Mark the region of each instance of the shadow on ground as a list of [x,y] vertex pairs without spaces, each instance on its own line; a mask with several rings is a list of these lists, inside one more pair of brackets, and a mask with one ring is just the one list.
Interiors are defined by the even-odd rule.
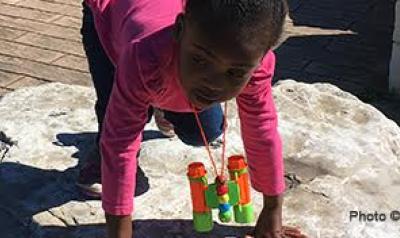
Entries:
[[[77,190],[75,185],[79,168],[83,162],[80,158],[84,157],[90,144],[95,140],[96,133],[80,133],[74,134],[62,133],[57,135],[57,141],[52,143],[61,146],[74,146],[79,150],[71,156],[80,160],[78,165],[63,171],[41,169],[22,164],[7,162],[1,163],[0,170],[0,237],[5,238],[25,237],[58,238],[70,238],[105,237],[104,224],[97,224],[69,226],[64,227],[56,226],[41,226],[33,221],[33,216],[44,211],[48,211],[52,208],[57,207],[72,201],[86,201],[86,197]],[[136,232],[136,237],[206,237],[223,237],[228,236],[235,237],[239,234],[245,234],[250,231],[251,227],[245,227],[222,226],[215,223],[215,229],[207,235],[199,235],[193,232],[191,220],[164,220],[151,219],[147,220],[135,220],[134,224]],[[143,171],[139,166],[137,174],[137,183],[135,196],[139,196],[149,191],[149,183]],[[144,132],[143,140],[149,140],[164,137],[157,131],[148,130]]]
[[[204,238],[243,237],[251,231],[253,227],[246,226],[240,227],[226,226],[215,223],[213,229],[210,233],[202,234],[193,232],[191,220],[177,220],[179,219],[165,220],[150,219],[148,220],[135,220],[133,224],[134,230],[134,237],[143,238],[182,238],[186,237],[197,238]],[[43,238],[51,238],[55,237],[60,238],[73,238],[82,237],[101,238],[105,237],[105,231],[104,224],[94,224],[90,225],[81,225],[77,227],[71,227],[65,228],[48,226],[42,228],[44,233]]]
[[[329,0],[289,0],[290,16],[293,21],[294,26],[305,26],[304,32],[296,32],[295,36],[290,36],[275,50],[277,57],[277,64],[274,82],[284,79],[293,79],[297,81],[310,83],[319,82],[327,82],[335,85],[346,91],[355,95],[363,101],[376,107],[388,117],[400,124],[400,113],[397,109],[400,105],[400,98],[388,92],[388,76],[392,45],[392,36],[394,20],[394,0],[339,0],[335,1]],[[328,33],[324,35],[316,35],[312,33],[314,29],[324,30]],[[328,30],[339,30],[344,32],[330,34]]]

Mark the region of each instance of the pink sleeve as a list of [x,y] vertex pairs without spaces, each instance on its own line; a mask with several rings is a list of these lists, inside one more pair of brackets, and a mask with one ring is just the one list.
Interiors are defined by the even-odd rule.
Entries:
[[264,57],[260,66],[253,74],[251,79],[246,87],[236,99],[238,105],[242,136],[248,163],[252,187],[256,190],[266,195],[272,196],[281,194],[285,191],[284,172],[281,138],[277,129],[278,125],[276,109],[274,103],[272,94],[271,83],[275,66],[275,54],[270,50]]
[[114,215],[130,215],[133,211],[133,193],[135,186],[137,160],[136,156],[140,146],[142,132],[147,120],[147,113],[149,97],[144,85],[137,61],[137,53],[134,44],[129,44],[128,49],[125,49],[116,69],[115,80],[106,113],[103,128],[100,144],[102,159],[102,206],[106,213]]

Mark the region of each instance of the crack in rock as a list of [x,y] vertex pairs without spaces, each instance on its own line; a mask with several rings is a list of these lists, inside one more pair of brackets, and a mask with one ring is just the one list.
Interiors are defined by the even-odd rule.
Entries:
[[59,111],[61,112],[51,112],[49,115],[49,117],[57,117],[67,115],[67,112],[63,111]]
[[288,172],[290,173],[286,173],[285,176],[284,176],[287,182],[289,190],[290,189],[294,189],[300,185],[302,184],[301,180],[296,177],[298,176],[294,173]]
[[7,137],[5,133],[2,131],[0,131],[0,142],[7,144],[5,145],[12,146],[17,145],[18,142],[13,140],[9,137]]
[[[59,216],[49,209],[49,210],[46,211],[50,213],[49,214],[56,218],[57,219],[61,222],[67,227],[69,226],[68,222],[62,217]],[[60,212],[63,214],[64,214],[62,211]]]
[[11,147],[13,146],[17,146],[17,141],[12,140],[11,138],[6,136],[6,134],[2,131],[0,131],[0,163],[2,162],[8,153]]
[[304,188],[305,190],[306,191],[311,193],[317,195],[321,196],[329,200],[330,200],[330,197],[323,192],[317,191],[315,191],[309,188]]

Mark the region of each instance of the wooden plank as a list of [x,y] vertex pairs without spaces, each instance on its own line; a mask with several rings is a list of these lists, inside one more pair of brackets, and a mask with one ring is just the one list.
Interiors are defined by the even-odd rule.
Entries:
[[22,78],[8,85],[7,84],[7,88],[13,89],[13,90],[24,87],[28,87],[37,86],[48,82],[42,80],[30,77],[22,77]]
[[44,48],[78,56],[85,57],[85,53],[84,53],[82,44],[83,43],[74,41],[62,39],[55,38],[50,36],[41,35],[34,33],[27,33],[27,34],[15,40],[16,42],[20,42],[22,43]]
[[63,54],[49,50],[39,48],[32,46],[25,45],[18,43],[7,41],[0,40],[0,54],[29,59],[33,61],[37,61],[47,63],[49,63],[63,56]]
[[15,18],[8,16],[0,15],[0,26],[8,27],[8,28],[25,31],[29,32],[33,32],[38,34],[56,37],[56,38],[72,40],[80,43],[80,37],[81,39],[80,33],[78,29],[68,28],[47,23],[37,22],[32,21],[25,19]]
[[7,87],[5,86],[19,79],[20,78],[22,78],[22,76],[17,74],[12,73],[3,71],[0,70],[0,87]]
[[0,13],[1,15],[12,16],[17,18],[32,19],[30,20],[41,21],[52,21],[60,17],[60,15],[55,13],[47,13],[39,10],[33,9],[25,8],[15,5],[2,4],[0,8]]
[[88,72],[88,68],[87,59],[83,57],[79,57],[68,55],[67,55],[53,62],[53,64],[70,68],[75,69],[81,71]]
[[82,24],[82,19],[80,19],[68,16],[62,16],[62,17],[52,22],[58,25],[69,27],[77,28],[80,29]]
[[0,39],[13,40],[17,38],[22,36],[22,35],[27,33],[24,31],[13,29],[11,29],[7,27],[0,26]]
[[50,13],[56,13],[62,15],[66,15],[81,18],[82,15],[81,8],[77,6],[74,6],[65,4],[61,4],[53,2],[44,1],[38,0],[23,0],[16,3],[14,4],[17,6],[30,8]]
[[85,73],[70,69],[63,68],[58,66],[42,63],[30,61],[25,59],[15,58],[3,55],[0,55],[0,70],[19,74],[48,81],[59,82],[70,84],[85,85],[90,85],[91,81],[88,73]]

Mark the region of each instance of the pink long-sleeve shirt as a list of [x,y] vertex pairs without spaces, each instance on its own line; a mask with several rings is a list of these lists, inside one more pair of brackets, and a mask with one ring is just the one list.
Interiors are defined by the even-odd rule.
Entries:
[[[132,213],[134,208],[133,193],[136,183],[135,179],[137,164],[136,156],[139,149],[143,130],[147,120],[147,110],[150,105],[163,109],[179,112],[191,112],[190,104],[180,84],[178,69],[178,48],[172,37],[172,27],[178,14],[183,11],[182,0],[86,0],[94,15],[96,28],[101,42],[109,57],[116,67],[115,81],[106,113],[100,144],[102,159],[102,182],[103,186],[102,205],[105,212],[115,215],[127,215]],[[242,137],[247,158],[252,188],[266,195],[278,195],[284,192],[285,187],[283,173],[282,145],[280,136],[277,129],[277,115],[271,91],[271,82],[275,65],[275,56],[271,50],[263,58],[259,66],[252,75],[251,80],[237,97],[236,101],[238,106]]]

